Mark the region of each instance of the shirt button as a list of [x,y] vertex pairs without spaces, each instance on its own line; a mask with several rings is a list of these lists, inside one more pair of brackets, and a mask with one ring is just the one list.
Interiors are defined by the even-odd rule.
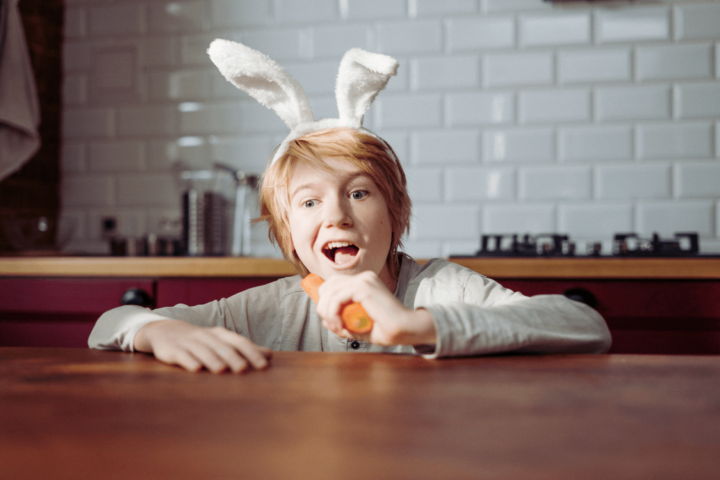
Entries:
[[350,345],[352,349],[356,350],[360,347],[360,343],[356,340],[353,340]]

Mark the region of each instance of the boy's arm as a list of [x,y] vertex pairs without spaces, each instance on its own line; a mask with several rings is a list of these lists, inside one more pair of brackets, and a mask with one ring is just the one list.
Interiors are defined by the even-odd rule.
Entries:
[[[463,302],[444,303],[435,301],[424,306],[432,315],[437,331],[438,340],[435,346],[426,348],[420,347],[416,349],[428,358],[512,352],[523,353],[605,353],[611,345],[610,333],[604,320],[595,310],[581,303],[570,300],[561,295],[541,295],[528,297],[505,288],[495,281],[474,273],[468,277],[463,293]],[[417,292],[420,305],[425,301],[425,296],[435,299],[442,296],[442,287],[435,283],[432,295],[423,295],[422,288]]]
[[[448,265],[443,271],[432,273],[414,286],[416,290],[411,296],[414,309],[404,308],[370,271],[354,276],[333,278],[321,287],[317,310],[327,328],[344,338],[355,338],[382,345],[414,345],[415,350],[428,358],[489,354],[506,352],[529,353],[603,353],[609,349],[611,340],[608,328],[601,316],[588,306],[568,299],[561,295],[545,295],[529,297],[502,287],[499,283],[456,265]],[[355,334],[344,330],[337,312],[341,305],[350,301],[360,302],[376,323],[369,334]]]
[[95,325],[88,342],[91,348],[108,349],[118,349],[151,353],[159,360],[166,363],[179,365],[189,371],[197,371],[204,367],[215,373],[228,370],[238,373],[246,370],[248,366],[258,369],[265,368],[271,355],[270,349],[256,345],[247,338],[223,327],[212,325],[214,305],[209,304],[192,308],[184,306],[158,310],[162,312],[174,313],[185,318],[180,321],[140,307],[130,306],[120,307],[104,313]]
[[[205,367],[212,371],[227,369],[240,372],[249,364],[256,368],[262,368],[267,364],[266,359],[270,357],[270,345],[278,333],[279,322],[263,321],[272,315],[272,306],[277,307],[280,288],[272,284],[242,292],[229,298],[192,307],[181,305],[153,310],[132,306],[119,307],[104,313],[97,321],[88,341],[91,348],[149,352],[165,363],[179,364],[190,371]],[[250,323],[254,317],[255,324]]]

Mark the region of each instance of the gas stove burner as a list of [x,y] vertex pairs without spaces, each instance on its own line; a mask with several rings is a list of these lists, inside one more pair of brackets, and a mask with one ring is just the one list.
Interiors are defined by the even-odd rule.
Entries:
[[[481,236],[481,248],[474,256],[481,257],[571,257],[576,256],[576,245],[567,235],[559,234],[522,235],[514,234],[487,234]],[[699,255],[699,234],[693,233],[676,233],[674,239],[668,240],[662,240],[656,232],[651,239],[644,239],[633,233],[614,234],[612,256],[619,257],[674,257],[695,256]],[[586,257],[602,257],[602,242],[586,242],[586,253],[578,255]]]
[[675,233],[675,238],[672,240],[661,240],[658,234],[654,233],[651,239],[641,239],[636,233],[620,234],[615,234],[613,242],[613,255],[618,256],[642,257],[649,256],[657,257],[670,256],[691,256],[699,254],[699,238],[698,233]]
[[523,257],[546,256],[573,256],[575,253],[575,244],[569,241],[568,235],[552,234],[543,234],[534,236],[526,234],[521,237],[517,234],[494,234],[490,235],[482,235],[481,240],[481,249],[477,252],[476,256],[518,256]]

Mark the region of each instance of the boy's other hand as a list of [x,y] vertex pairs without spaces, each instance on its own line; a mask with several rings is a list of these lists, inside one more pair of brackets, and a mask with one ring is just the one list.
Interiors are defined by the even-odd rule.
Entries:
[[[319,298],[316,309],[324,326],[342,338],[357,339],[380,345],[415,345],[436,343],[436,331],[431,314],[425,309],[412,310],[405,307],[388,289],[374,272],[367,271],[356,275],[337,275],[329,278],[319,287]],[[369,333],[361,334],[350,332],[344,328],[340,314],[345,305],[353,302],[360,302],[374,322],[373,328]]]
[[147,324],[138,331],[134,340],[134,350],[153,353],[156,358],[165,363],[178,365],[189,371],[197,372],[204,367],[215,374],[228,370],[239,374],[249,367],[260,369],[266,368],[272,355],[272,350],[256,345],[245,337],[221,327],[202,328],[177,320],[163,320]]

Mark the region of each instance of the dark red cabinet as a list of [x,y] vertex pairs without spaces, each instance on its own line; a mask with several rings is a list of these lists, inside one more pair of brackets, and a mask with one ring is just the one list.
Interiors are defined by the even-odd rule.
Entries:
[[508,288],[519,291],[527,295],[548,294],[562,294],[571,289],[581,289],[591,293],[597,302],[594,308],[604,317],[612,333],[613,339],[612,353],[683,354],[720,354],[720,281],[712,280],[502,280],[502,284]]
[[[140,278],[136,279],[64,278],[51,279],[33,278],[0,278],[0,346],[43,346],[86,347],[89,334],[96,320],[104,311],[119,306],[123,293],[132,288],[140,288],[149,294],[156,307],[171,306],[180,303],[195,305],[230,296],[247,289],[272,282],[276,278],[262,277],[228,278],[187,278]],[[605,318],[613,335],[612,353],[705,354],[720,354],[720,280],[553,280],[501,279],[502,285],[527,295],[548,294],[561,294],[571,289],[580,289],[591,294],[596,302],[595,307]]]
[[0,278],[0,346],[69,347],[87,348],[87,340],[96,320],[103,312],[121,305],[122,296],[130,289],[139,289],[147,293],[153,302],[152,307],[172,306],[181,303],[196,305],[231,296],[243,290],[271,282],[276,278],[230,278],[216,279],[194,278],[129,279],[79,278],[46,279],[36,278]]
[[141,288],[154,297],[156,281],[146,279],[36,278],[0,278],[0,346],[71,347],[87,347],[87,339],[96,319],[105,311],[120,305],[123,294],[130,288]]

